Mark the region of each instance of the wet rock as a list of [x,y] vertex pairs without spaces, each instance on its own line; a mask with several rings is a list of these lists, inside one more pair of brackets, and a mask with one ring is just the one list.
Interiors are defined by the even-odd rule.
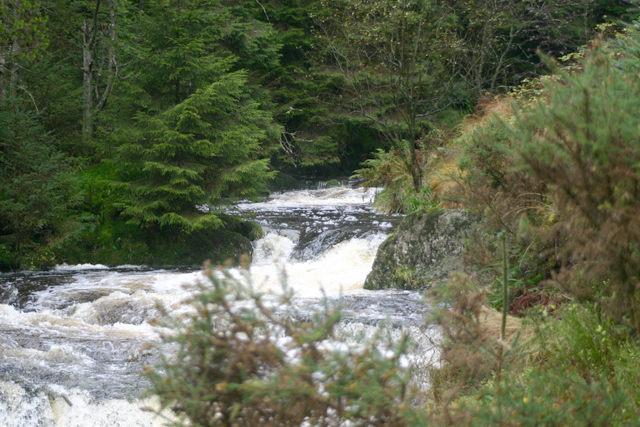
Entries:
[[372,269],[365,281],[365,289],[374,290],[390,288],[415,289],[429,287],[432,283],[444,280],[448,277],[449,272],[464,269],[462,258],[465,240],[477,222],[477,218],[463,210],[451,210],[434,209],[412,213],[404,218],[396,230],[379,248]]

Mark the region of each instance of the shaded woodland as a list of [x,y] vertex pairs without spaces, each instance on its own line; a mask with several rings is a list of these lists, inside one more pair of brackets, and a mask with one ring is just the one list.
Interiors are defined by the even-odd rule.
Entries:
[[[408,184],[384,175],[370,182],[402,186],[418,206],[429,195],[424,183],[429,154],[449,140],[459,122],[492,95],[504,93],[524,80],[546,72],[537,52],[557,57],[574,52],[594,36],[598,24],[625,18],[631,5],[623,2],[585,0],[462,2],[436,0],[367,1],[71,0],[5,0],[0,7],[0,269],[40,269],[62,262],[178,264],[154,250],[163,236],[172,236],[186,257],[185,244],[194,233],[237,233],[238,224],[216,211],[216,207],[235,199],[259,197],[302,178],[348,176],[363,163],[391,155],[408,174]],[[209,213],[197,208],[210,205]]]

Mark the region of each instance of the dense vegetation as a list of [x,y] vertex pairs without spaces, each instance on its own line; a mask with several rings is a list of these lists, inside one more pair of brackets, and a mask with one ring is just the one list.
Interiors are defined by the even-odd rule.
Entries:
[[[243,246],[255,230],[217,212],[216,207],[231,199],[258,196],[294,177],[348,175],[365,160],[385,166],[361,175],[388,186],[389,209],[408,210],[431,203],[432,193],[424,186],[429,154],[449,139],[460,120],[490,94],[500,93],[544,69],[535,50],[558,56],[573,52],[595,35],[595,25],[626,16],[629,4],[597,0],[556,0],[548,2],[411,0],[393,1],[292,0],[238,1],[210,0],[8,0],[0,5],[0,252],[0,269],[43,268],[61,262],[200,264],[198,257],[220,260],[232,254],[228,246],[198,246],[206,255],[192,253],[187,242],[205,236]],[[206,213],[195,207],[205,205],[214,209]],[[394,192],[407,195],[394,201]]]
[[619,31],[609,26],[583,50],[557,59],[541,56],[553,73],[526,81],[508,94],[488,98],[437,151],[429,152],[417,190],[400,145],[369,162],[377,167],[361,171],[406,191],[382,201],[409,209],[421,208],[416,197],[429,194],[428,204],[460,207],[479,213],[484,219],[467,246],[468,263],[479,273],[472,278],[458,273],[447,283],[435,287],[428,293],[438,308],[428,322],[437,322],[443,330],[438,366],[419,365],[407,339],[389,340],[383,327],[375,337],[350,345],[335,331],[341,308],[328,306],[313,319],[301,318],[289,304],[288,294],[275,305],[226,276],[211,274],[212,284],[202,286],[193,302],[192,322],[174,324],[166,340],[178,345],[177,358],[163,360],[160,371],[148,370],[160,400],[194,425],[211,426],[277,425],[494,426],[633,426],[640,417],[640,379],[637,368],[640,328],[638,258],[639,149],[640,29],[637,25]]
[[[475,277],[458,276],[432,292],[443,303],[435,318],[444,330],[440,365],[424,373],[407,364],[410,342],[383,340],[383,332],[354,349],[334,335],[341,311],[332,307],[304,322],[287,312],[288,295],[276,312],[229,276],[204,286],[193,302],[192,322],[172,324],[178,333],[166,335],[179,349],[176,357],[163,360],[160,371],[148,370],[162,403],[186,417],[188,425],[425,425],[515,426],[634,425],[640,416],[639,377],[640,290],[639,203],[640,34],[636,27],[625,28],[616,20],[633,18],[633,2],[596,0],[515,1],[379,0],[137,0],[8,0],[0,3],[0,270],[45,268],[60,262],[140,263],[198,265],[204,259],[238,258],[261,231],[251,224],[224,214],[217,208],[232,199],[258,197],[291,177],[348,174],[364,164],[356,174],[385,189],[376,202],[381,209],[405,212],[432,206],[461,207],[478,213],[485,219],[467,246],[468,262],[480,273]],[[491,325],[488,306],[503,311],[509,329]],[[430,388],[416,388],[428,375]]]

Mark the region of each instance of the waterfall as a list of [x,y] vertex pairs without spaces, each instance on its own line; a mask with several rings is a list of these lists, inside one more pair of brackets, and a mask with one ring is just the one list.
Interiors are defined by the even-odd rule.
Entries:
[[[172,316],[179,318],[189,312],[190,306],[184,302],[192,294],[189,286],[205,279],[200,271],[173,269],[151,269],[139,266],[110,267],[84,264],[75,266],[61,265],[54,271],[8,273],[0,274],[0,418],[3,427],[60,426],[68,427],[117,426],[161,426],[164,420],[140,408],[158,405],[153,398],[141,398],[149,383],[140,373],[143,365],[156,363],[159,356],[152,344],[159,342],[159,332],[150,320],[158,315],[157,304],[162,304]],[[254,243],[254,257],[250,269],[253,285],[264,292],[278,292],[281,288],[282,271],[286,274],[288,286],[294,291],[301,311],[317,308],[323,296],[345,302],[345,320],[339,333],[351,337],[372,334],[380,320],[391,321],[398,336],[407,331],[414,336],[420,349],[413,361],[432,357],[432,343],[422,332],[423,306],[419,293],[404,291],[365,292],[363,285],[374,259],[377,248],[402,217],[377,213],[371,206],[375,189],[336,187],[315,190],[300,190],[276,194],[261,203],[239,203],[230,210],[236,214],[251,215],[265,229],[265,236]]]

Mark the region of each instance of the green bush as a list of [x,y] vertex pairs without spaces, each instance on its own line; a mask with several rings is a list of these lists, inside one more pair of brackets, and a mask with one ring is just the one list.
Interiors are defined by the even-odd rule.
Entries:
[[166,316],[163,323],[171,331],[164,334],[164,348],[168,350],[157,367],[148,367],[146,371],[153,384],[151,392],[159,397],[163,408],[169,407],[182,417],[182,422],[173,425],[206,426],[264,426],[341,425],[348,420],[352,426],[400,426],[421,425],[425,415],[411,404],[415,395],[410,385],[411,369],[402,367],[401,360],[410,347],[407,336],[395,344],[381,331],[371,340],[364,340],[355,346],[338,337],[334,330],[341,319],[340,307],[325,302],[322,310],[304,319],[291,303],[291,294],[287,292],[277,300],[267,299],[225,272],[208,270],[209,281],[198,286],[196,295],[189,301],[191,312],[186,319],[176,319]]
[[[407,170],[400,156],[396,150],[387,151],[377,150],[374,158],[367,160],[363,163],[363,168],[355,171],[355,177],[366,180],[365,185],[369,187],[383,187],[382,191],[376,196],[374,206],[383,211],[397,213],[409,213],[419,210],[437,206],[438,202],[435,197],[431,188],[425,185],[416,190],[413,186],[413,177]],[[417,151],[417,157],[423,169],[428,156],[426,151]]]
[[[434,398],[437,404],[429,417],[435,425],[458,426],[599,426],[603,425],[620,426],[634,425],[639,412],[637,360],[640,355],[638,343],[619,331],[615,323],[604,316],[598,306],[573,304],[564,307],[552,316],[543,316],[535,337],[521,344],[513,340],[502,354],[497,351],[498,343],[495,333],[491,331],[481,309],[482,293],[470,286],[468,281],[457,279],[452,284],[440,287],[440,296],[450,298],[447,308],[437,310],[438,320],[443,326],[442,366],[431,374]],[[503,357],[502,374],[498,374],[499,357]],[[523,336],[528,333],[521,329]]]
[[[553,231],[554,240],[561,243],[560,253],[563,266],[557,281],[577,297],[601,301],[608,314],[637,333],[640,332],[640,168],[640,128],[637,121],[640,116],[640,76],[636,73],[624,72],[613,63],[611,56],[594,48],[587,55],[580,73],[572,74],[557,70],[561,78],[546,84],[548,100],[527,108],[518,116],[512,134],[522,167],[521,171],[544,183],[560,214],[560,220]],[[591,283],[606,283],[604,287],[594,288]]]
[[615,330],[615,325],[612,320],[603,315],[601,309],[598,305],[586,304],[581,305],[571,304],[562,308],[556,315],[553,326],[540,335],[543,348],[549,358],[554,361],[555,368],[561,371],[576,373],[587,381],[597,378],[604,372],[609,372],[613,371],[614,354],[618,345],[622,338]]
[[[527,427],[631,425],[623,423],[632,421],[632,417],[621,420],[620,413],[626,398],[624,391],[609,382],[606,377],[590,383],[566,376],[555,371],[536,370],[526,377],[513,373],[499,382],[491,383],[477,394],[474,399],[466,399],[457,415],[457,425],[465,425],[474,427],[489,426],[500,426]],[[619,425],[615,421],[623,421]]]

